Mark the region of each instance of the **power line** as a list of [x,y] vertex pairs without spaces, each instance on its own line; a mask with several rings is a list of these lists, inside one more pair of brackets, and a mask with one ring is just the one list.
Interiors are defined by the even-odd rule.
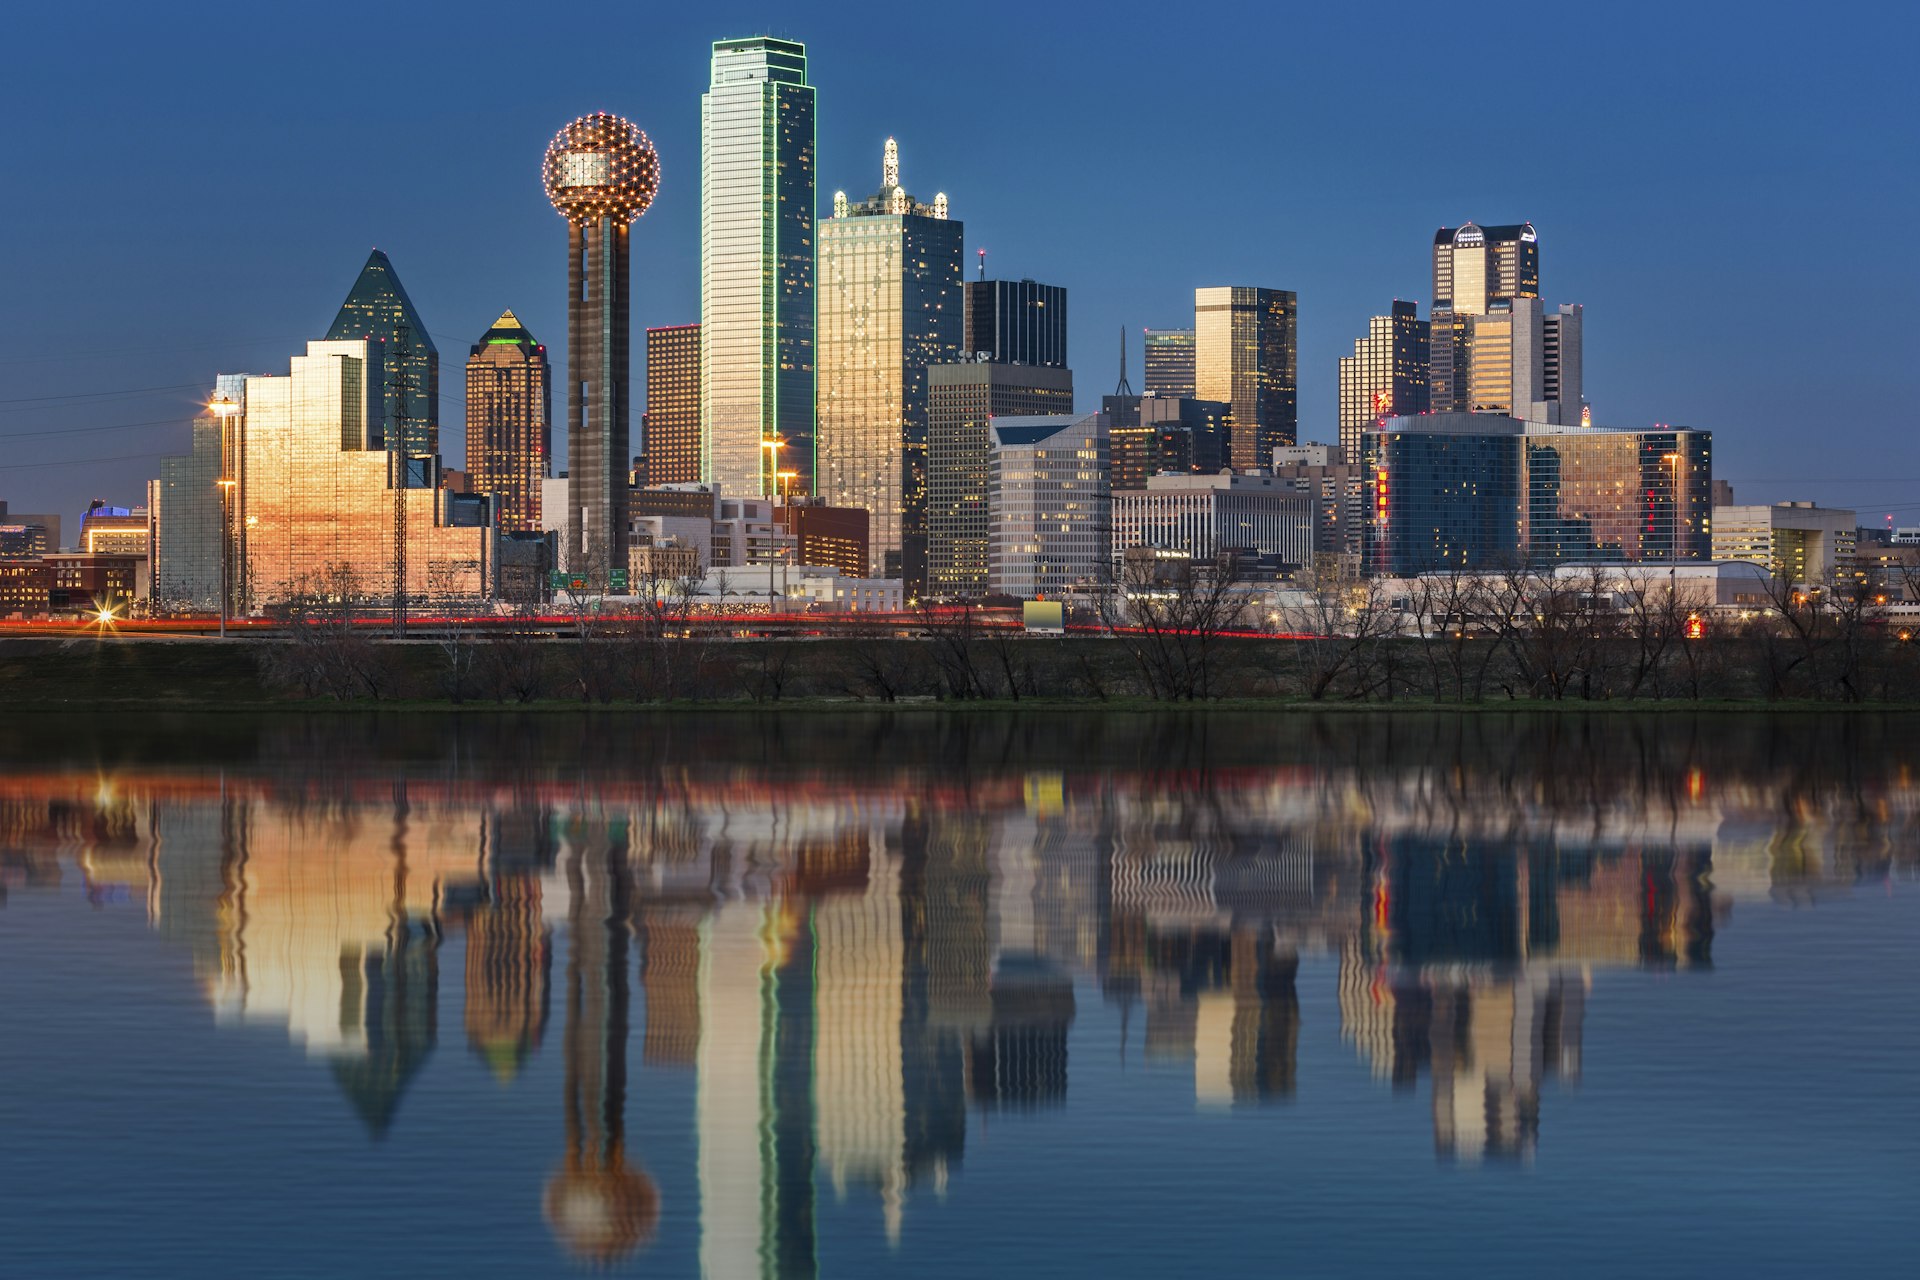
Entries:
[[0,406],[40,404],[56,401],[71,400],[90,400],[197,388],[199,382],[156,387],[33,397],[23,397],[0,400]]
[[89,465],[109,462],[178,456],[178,450],[152,452],[27,463],[0,463],[0,472],[6,471],[78,465]]

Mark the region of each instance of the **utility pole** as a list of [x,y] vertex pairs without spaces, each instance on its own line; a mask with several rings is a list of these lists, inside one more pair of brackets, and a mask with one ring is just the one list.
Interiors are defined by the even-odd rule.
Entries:
[[387,424],[391,480],[393,488],[393,555],[392,631],[395,638],[404,638],[407,624],[406,599],[407,502],[408,462],[406,449],[407,427],[411,420],[410,405],[401,371],[409,352],[408,326],[400,325],[385,375],[388,396],[398,408],[393,420]]

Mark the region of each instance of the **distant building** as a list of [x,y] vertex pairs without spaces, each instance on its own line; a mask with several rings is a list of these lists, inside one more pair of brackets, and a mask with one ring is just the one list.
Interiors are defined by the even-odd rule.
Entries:
[[1712,556],[1716,561],[1744,561],[1763,566],[1789,582],[1811,586],[1831,585],[1854,568],[1857,545],[1857,513],[1852,510],[1819,507],[1813,502],[1790,502],[1768,506],[1760,505],[1714,507],[1712,515]]
[[64,614],[89,613],[102,608],[122,608],[141,596],[144,556],[74,552],[57,552],[30,559],[0,559],[0,615]]
[[1538,237],[1530,223],[1496,226],[1467,223],[1458,228],[1440,228],[1432,244],[1433,282],[1430,334],[1430,409],[1437,413],[1470,411],[1473,400],[1470,382],[1472,318],[1487,314],[1496,301],[1540,297]]
[[1395,300],[1387,315],[1370,318],[1368,336],[1355,340],[1353,355],[1339,359],[1339,441],[1347,456],[1358,458],[1361,432],[1387,417],[1417,415],[1428,411],[1429,324],[1418,318],[1416,304]]
[[869,573],[868,567],[872,560],[870,538],[870,513],[863,508],[829,505],[818,499],[801,498],[777,504],[774,509],[775,522],[794,538],[796,564],[833,567],[849,578],[894,577],[899,575]]
[[1312,501],[1315,527],[1314,546],[1316,555],[1335,554],[1358,555],[1363,549],[1370,526],[1372,485],[1370,471],[1358,461],[1346,462],[1341,447],[1319,444],[1277,447],[1273,452],[1272,475],[1281,486],[1308,496]]
[[542,529],[542,481],[551,474],[551,376],[545,349],[510,311],[505,311],[471,348],[466,370],[466,451],[470,491],[490,496],[496,524],[504,532],[536,532]]
[[997,417],[1071,412],[1073,405],[1072,372],[1063,368],[978,362],[934,366],[929,370],[928,593],[937,598],[982,597],[989,589],[989,493],[992,420]]
[[1068,360],[1067,291],[1062,287],[1027,280],[980,280],[965,282],[963,352],[969,357],[999,363],[1066,369]]
[[1374,510],[1367,551],[1370,571],[1399,577],[1443,569],[1492,569],[1587,560],[1669,563],[1705,559],[1710,551],[1711,433],[1683,428],[1621,430],[1564,426],[1497,415],[1433,414],[1391,419],[1363,435],[1364,462],[1372,473]]
[[817,286],[819,494],[832,504],[869,510],[871,566],[860,569],[859,576],[903,577],[915,591],[926,582],[928,367],[958,360],[963,339],[963,224],[950,218],[944,193],[929,204],[919,203],[900,186],[898,145],[890,137],[884,146],[881,187],[872,197],[854,204],[836,192],[833,217],[821,223]]
[[1250,551],[1295,567],[1310,564],[1314,549],[1314,502],[1285,483],[1267,475],[1157,475],[1148,480],[1144,489],[1113,494],[1113,555],[1119,559],[1130,549],[1146,547],[1177,551],[1196,562],[1215,560],[1224,551]]
[[699,379],[704,468],[702,477],[734,495],[774,495],[779,487],[776,470],[796,470],[793,492],[814,493],[816,388],[815,287],[816,232],[815,99],[803,43],[765,36],[718,40],[712,45],[711,78],[701,103],[701,361]]
[[1188,473],[1215,473],[1227,465],[1231,411],[1228,403],[1162,395],[1133,396],[1103,396],[1102,410],[1109,416],[1113,490],[1144,488],[1148,477],[1165,472]]
[[989,592],[1024,599],[1051,598],[1096,581],[1106,573],[1110,544],[1107,423],[1104,414],[1001,417],[990,423],[989,505],[991,516],[988,586]]
[[702,472],[700,417],[700,327],[697,323],[651,328],[646,331],[646,402],[643,417],[643,438],[647,464],[646,484],[652,485],[700,482]]
[[1297,441],[1297,297],[1292,291],[1247,287],[1196,288],[1196,394],[1199,399],[1229,402],[1233,419],[1229,462],[1236,470],[1263,467],[1273,447]]
[[19,556],[38,555],[61,549],[61,517],[55,514],[10,513],[7,502],[0,500],[0,556]]
[[1146,395],[1192,398],[1196,395],[1195,330],[1183,329],[1144,330],[1144,391]]
[[409,457],[429,457],[439,454],[439,357],[430,334],[398,278],[388,257],[377,249],[372,252],[325,336],[326,340],[366,339],[380,342],[384,403],[383,421],[396,440],[381,440],[378,447],[398,448]]

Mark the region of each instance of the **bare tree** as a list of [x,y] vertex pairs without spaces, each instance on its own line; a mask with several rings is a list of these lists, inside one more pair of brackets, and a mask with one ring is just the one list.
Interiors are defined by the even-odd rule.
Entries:
[[1316,566],[1300,590],[1290,594],[1289,603],[1279,610],[1284,629],[1293,634],[1293,651],[1298,660],[1301,689],[1310,700],[1322,701],[1343,684],[1349,698],[1364,698],[1378,691],[1385,647],[1398,635],[1399,617],[1384,601],[1380,579],[1349,577],[1328,561]]
[[929,641],[929,650],[945,696],[959,701],[987,697],[986,682],[981,667],[980,638],[982,630],[976,606],[965,601],[954,604],[939,604],[923,600],[916,612],[919,623]]
[[1150,697],[1164,701],[1204,700],[1214,698],[1224,634],[1243,625],[1251,610],[1251,599],[1240,587],[1232,565],[1198,565],[1142,559],[1129,561],[1109,607],[1117,613],[1111,627],[1128,651]]

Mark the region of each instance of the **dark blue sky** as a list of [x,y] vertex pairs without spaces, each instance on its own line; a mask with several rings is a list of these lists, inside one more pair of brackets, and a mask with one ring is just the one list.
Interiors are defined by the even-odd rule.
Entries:
[[819,98],[820,197],[872,191],[885,135],[901,140],[904,183],[923,198],[944,189],[992,272],[1067,285],[1079,400],[1088,408],[1116,381],[1118,327],[1138,328],[1188,323],[1196,284],[1255,283],[1299,292],[1302,438],[1334,439],[1338,356],[1394,296],[1429,300],[1428,243],[1439,224],[1532,220],[1541,233],[1544,297],[1587,305],[1586,384],[1603,424],[1683,423],[1715,431],[1717,473],[1751,501],[1810,497],[1920,524],[1920,440],[1914,407],[1920,130],[1908,65],[1920,26],[1907,6],[1507,5],[812,5],[491,4],[441,6],[59,5],[10,14],[0,65],[0,228],[0,500],[77,519],[89,496],[138,502],[159,453],[183,449],[193,406],[216,371],[285,372],[287,357],[325,329],[371,246],[388,250],[443,353],[442,443],[451,463],[463,455],[462,368],[469,344],[509,306],[557,353],[564,351],[564,233],[537,180],[541,150],[561,123],[593,108],[626,113],[650,132],[663,158],[663,190],[635,237],[635,327],[698,318],[699,102],[712,38],[766,30],[807,41]]

